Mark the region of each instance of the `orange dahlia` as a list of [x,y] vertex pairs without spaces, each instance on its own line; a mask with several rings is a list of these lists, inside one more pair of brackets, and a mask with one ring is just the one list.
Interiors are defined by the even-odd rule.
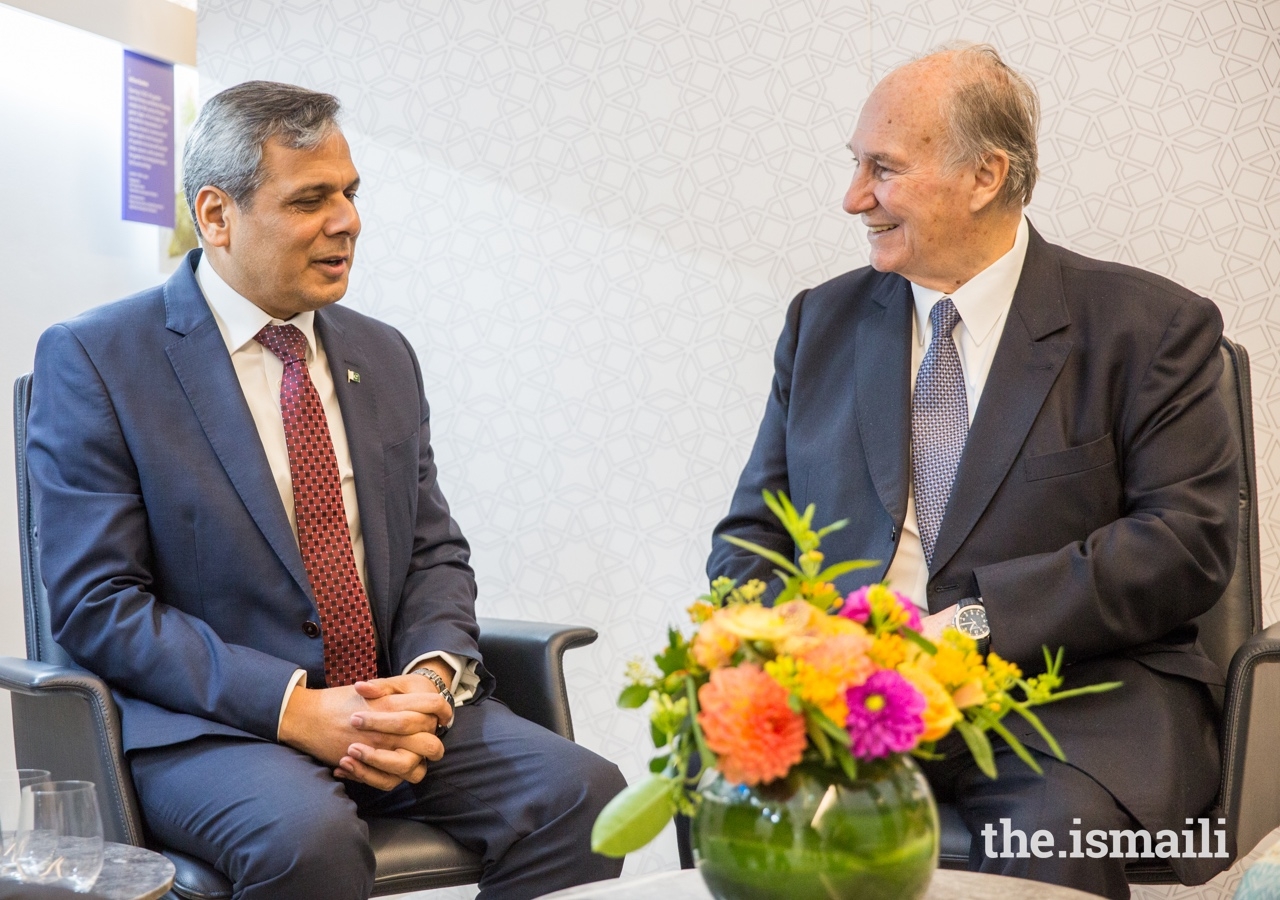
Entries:
[[750,785],[767,783],[785,775],[800,760],[806,745],[804,718],[789,708],[787,691],[756,665],[747,663],[733,668],[717,669],[711,672],[709,682],[701,687],[698,694],[701,711],[698,718],[709,748],[719,756],[718,766],[723,775],[732,782]]

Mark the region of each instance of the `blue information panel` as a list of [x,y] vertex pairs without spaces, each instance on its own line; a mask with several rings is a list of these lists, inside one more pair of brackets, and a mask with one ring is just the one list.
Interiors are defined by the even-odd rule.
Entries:
[[122,219],[173,228],[175,223],[174,75],[172,65],[126,50],[124,54],[123,83],[122,179]]

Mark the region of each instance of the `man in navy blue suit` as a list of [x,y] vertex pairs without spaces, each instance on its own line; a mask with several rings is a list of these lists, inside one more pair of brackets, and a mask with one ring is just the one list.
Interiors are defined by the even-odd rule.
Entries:
[[[1032,674],[1043,670],[1042,646],[1065,648],[1067,685],[1121,681],[1123,688],[1038,709],[1067,754],[1062,764],[1021,720],[1007,723],[1041,755],[1042,778],[1006,751],[998,755],[1000,779],[985,778],[957,736],[944,746],[947,761],[924,766],[937,794],[954,802],[973,836],[969,867],[1073,886],[1114,898],[1129,897],[1122,859],[1069,852],[1071,833],[1182,830],[1186,818],[1205,814],[1216,793],[1220,767],[1213,691],[1225,677],[1199,646],[1194,618],[1216,603],[1234,570],[1239,454],[1219,392],[1221,317],[1213,303],[1151,273],[1074,254],[1041,238],[1023,214],[1036,180],[1038,102],[1033,87],[986,46],[936,52],[889,73],[868,97],[850,142],[855,171],[843,205],[867,230],[872,263],[799,294],[789,308],[775,357],[776,374],[756,442],[718,535],[737,535],[791,557],[796,549],[761,501],[761,490],[786,491],[800,508],[814,502],[824,522],[848,517],[849,526],[823,540],[828,559],[876,559],[879,565],[840,578],[842,590],[885,579],[919,606],[930,635],[953,623]],[[770,564],[717,539],[708,564],[708,575],[770,579]],[[1007,825],[1029,837],[1041,830],[1055,837],[1057,853],[991,846],[981,835]],[[1185,883],[1201,883],[1227,864],[1223,857],[1170,860]]]
[[75,660],[111,684],[121,711],[124,741],[148,829],[164,844],[210,862],[234,881],[236,898],[364,898],[371,890],[375,862],[361,815],[412,817],[436,824],[483,857],[482,898],[522,898],[619,874],[620,863],[590,853],[589,830],[599,809],[624,785],[616,767],[490,700],[493,685],[479,654],[469,549],[438,487],[421,374],[412,348],[395,329],[335,304],[345,295],[360,224],[355,202],[359,178],[336,120],[337,99],[288,85],[252,81],[220,93],[201,111],[184,152],[184,188],[202,243],[165,284],[48,329],[37,350],[29,428],[29,461],[55,638]]

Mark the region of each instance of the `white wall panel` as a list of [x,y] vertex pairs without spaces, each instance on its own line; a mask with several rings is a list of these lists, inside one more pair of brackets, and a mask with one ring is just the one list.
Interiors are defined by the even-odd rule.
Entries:
[[[838,207],[849,169],[844,143],[873,79],[904,59],[953,37],[992,41],[1038,84],[1044,102],[1043,179],[1029,214],[1045,235],[1082,252],[1152,268],[1212,297],[1252,355],[1262,498],[1264,585],[1276,575],[1280,312],[1273,299],[1280,274],[1280,46],[1280,6],[1274,2],[1133,0],[913,0],[861,2],[517,0],[204,0],[199,7],[199,67],[205,94],[248,78],[279,78],[340,95],[363,187],[365,229],[349,302],[402,328],[424,363],[444,487],[474,547],[484,614],[587,622],[602,632],[598,645],[570,657],[571,691],[581,741],[639,775],[646,757],[643,717],[612,707],[626,659],[650,651],[700,588],[710,529],[722,513],[758,425],[771,372],[770,357],[786,304],[795,291],[865,262],[862,232]],[[631,874],[675,866],[674,842],[666,839],[628,862]],[[1143,896],[1228,897],[1233,878],[1199,889],[1146,889]]]

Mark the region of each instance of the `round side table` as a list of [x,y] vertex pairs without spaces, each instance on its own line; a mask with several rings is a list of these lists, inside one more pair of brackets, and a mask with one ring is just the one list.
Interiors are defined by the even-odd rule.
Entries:
[[91,891],[93,895],[113,900],[158,900],[168,892],[174,882],[175,870],[173,863],[161,854],[140,847],[106,842],[103,868]]
[[[1095,895],[1075,890],[1022,879],[963,871],[939,869],[935,872],[924,900],[1100,900]],[[629,879],[596,882],[546,895],[542,900],[650,900],[654,897],[661,897],[665,900],[713,900],[697,870],[682,870]]]

